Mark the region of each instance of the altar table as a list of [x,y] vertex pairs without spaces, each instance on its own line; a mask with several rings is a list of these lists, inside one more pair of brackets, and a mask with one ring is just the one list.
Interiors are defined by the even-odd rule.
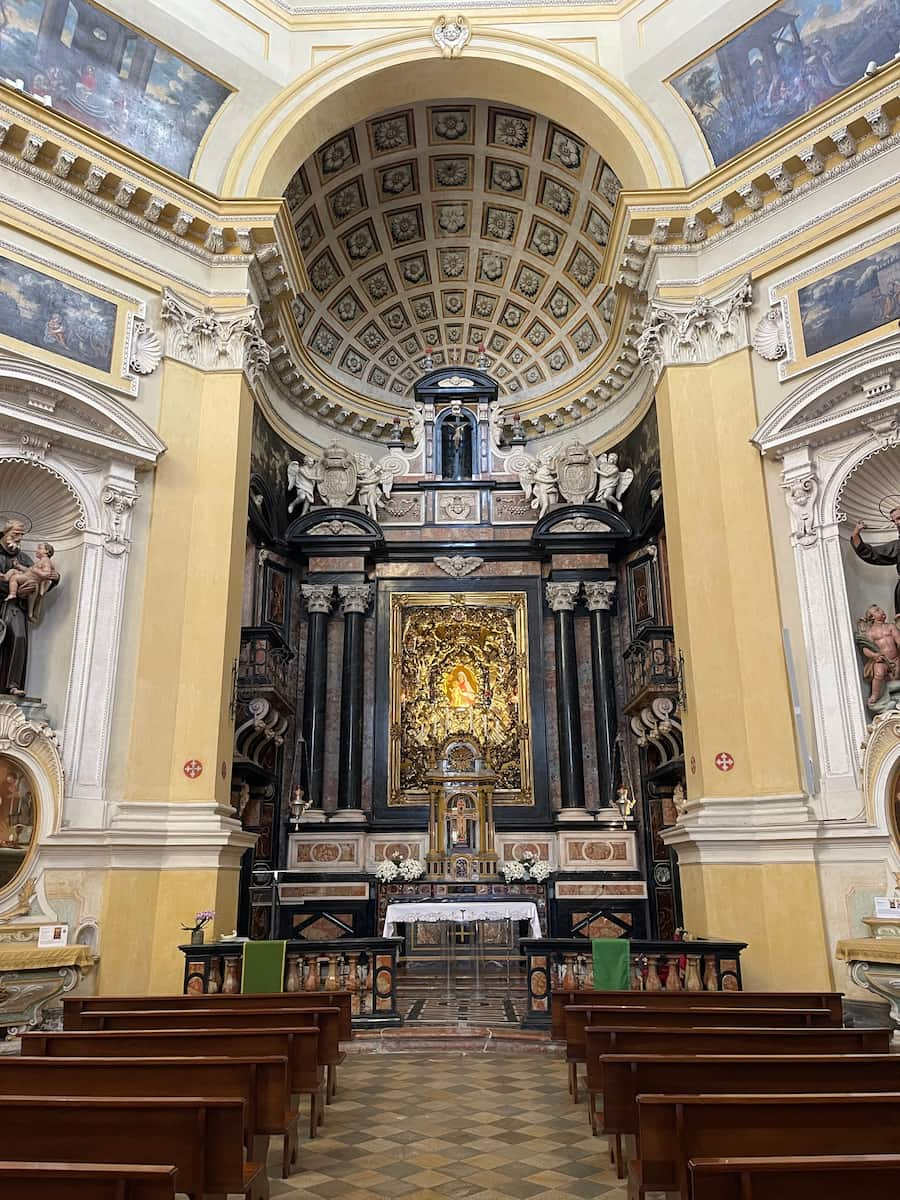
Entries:
[[504,921],[528,921],[530,928],[529,937],[542,937],[537,907],[533,901],[477,901],[462,899],[446,902],[429,902],[423,901],[389,904],[386,911],[382,937],[396,937],[396,925],[401,924],[430,923],[458,923]]

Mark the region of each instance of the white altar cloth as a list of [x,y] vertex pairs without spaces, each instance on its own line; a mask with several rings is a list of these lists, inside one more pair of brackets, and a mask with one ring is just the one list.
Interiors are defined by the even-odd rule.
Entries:
[[543,937],[537,907],[533,901],[470,901],[462,900],[449,902],[430,902],[390,903],[386,910],[382,937],[396,937],[396,926],[401,923],[478,922],[505,920],[517,921],[526,920],[530,923],[530,936],[536,938]]

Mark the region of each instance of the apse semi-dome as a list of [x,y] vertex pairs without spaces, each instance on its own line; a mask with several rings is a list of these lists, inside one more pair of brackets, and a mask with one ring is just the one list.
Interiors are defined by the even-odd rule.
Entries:
[[321,146],[293,175],[286,192],[312,287],[293,304],[305,350],[322,374],[369,398],[396,401],[412,395],[413,382],[426,368],[452,364],[477,365],[482,352],[503,397],[533,399],[548,394],[586,371],[607,342],[615,294],[601,281],[600,267],[620,183],[600,152],[567,130],[537,113],[509,109],[481,100],[451,100],[382,113],[344,131]]

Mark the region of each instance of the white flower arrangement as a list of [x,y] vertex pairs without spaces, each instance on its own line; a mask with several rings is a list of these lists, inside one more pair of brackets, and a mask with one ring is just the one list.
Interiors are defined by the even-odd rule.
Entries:
[[386,859],[377,865],[375,872],[376,879],[380,882],[387,883],[401,879],[406,882],[411,882],[420,878],[425,872],[425,865],[421,860],[396,856],[392,859]]
[[530,856],[523,856],[521,861],[511,861],[504,863],[502,869],[504,877],[507,883],[514,882],[542,882],[549,878],[551,871],[548,863]]

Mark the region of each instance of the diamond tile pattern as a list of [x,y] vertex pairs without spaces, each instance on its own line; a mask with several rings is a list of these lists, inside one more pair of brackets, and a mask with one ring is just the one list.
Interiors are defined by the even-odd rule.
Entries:
[[606,1139],[591,1136],[584,1102],[575,1107],[567,1095],[564,1062],[540,1053],[462,1053],[448,1050],[403,1054],[354,1054],[341,1069],[338,1097],[329,1109],[321,1137],[301,1144],[301,1170],[288,1181],[278,1180],[279,1148],[274,1149],[270,1162],[271,1196],[331,1200],[370,1200],[399,1197],[409,1200],[529,1200],[533,1198],[560,1200],[625,1200],[626,1193],[610,1165]]
[[[296,307],[303,342],[315,360],[354,390],[375,398],[409,394],[411,382],[423,371],[425,344],[437,351],[434,362],[477,362],[477,347],[483,343],[502,394],[525,393],[529,399],[576,377],[602,349],[608,338],[614,295],[601,280],[600,265],[619,186],[615,173],[594,148],[542,116],[471,99],[376,115],[326,142],[294,175],[286,191],[313,287]],[[385,330],[396,357],[369,363],[373,326]],[[552,321],[539,323],[543,338],[527,334],[541,305]],[[412,343],[402,335],[412,325],[419,336]],[[406,295],[413,320],[404,307],[393,298]]]

